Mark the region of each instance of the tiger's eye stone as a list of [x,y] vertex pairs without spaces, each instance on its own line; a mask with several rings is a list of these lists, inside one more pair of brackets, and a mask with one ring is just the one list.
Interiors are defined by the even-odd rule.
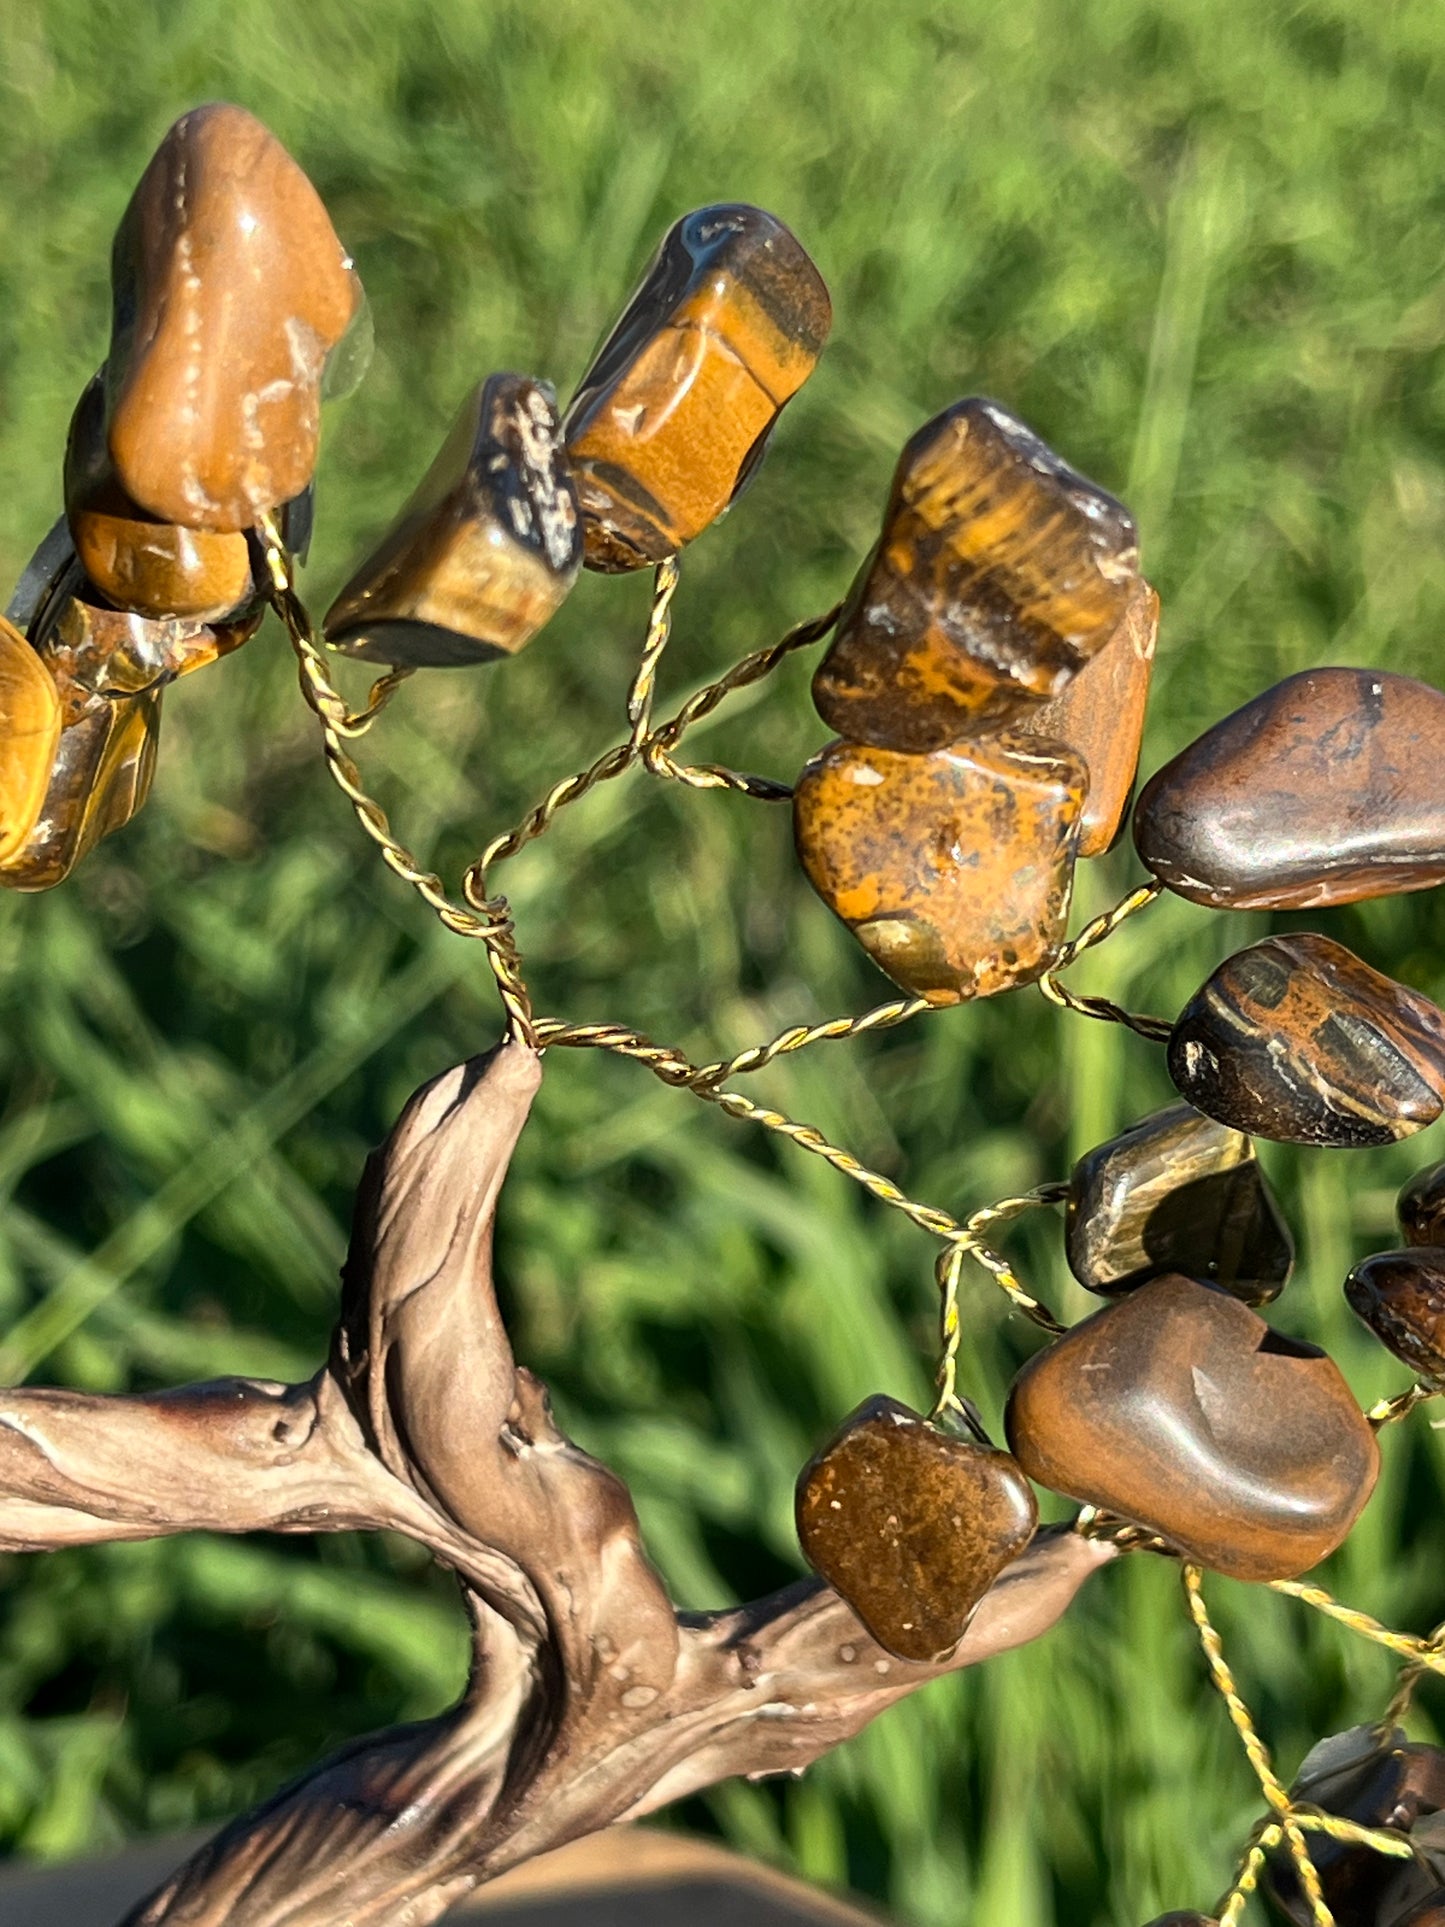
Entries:
[[[1323,1740],[1308,1755],[1291,1790],[1292,1798],[1362,1826],[1414,1834],[1416,1823],[1437,1813],[1445,1796],[1445,1754],[1435,1747],[1406,1741],[1400,1728],[1382,1736],[1378,1728],[1362,1727]],[[1416,1846],[1426,1849],[1420,1865],[1410,1870],[1406,1891],[1400,1891],[1401,1865],[1353,1842],[1318,1834],[1311,1837],[1311,1850],[1325,1898],[1339,1927],[1378,1927],[1395,1921],[1434,1887],[1440,1872],[1431,1870],[1431,1857],[1423,1834]],[[1300,1888],[1290,1854],[1281,1848],[1266,1861],[1265,1890],[1286,1917],[1301,1927],[1313,1927],[1314,1915]]]
[[1223,1292],[1176,1275],[1151,1282],[1076,1326],[1024,1365],[1009,1394],[1004,1422],[1010,1446],[1029,1477],[1056,1492],[1103,1508],[1158,1534],[1190,1559],[1235,1578],[1258,1581],[1293,1577],[1311,1568],[1343,1541],[1372,1491],[1380,1464],[1375,1437],[1336,1367],[1324,1353],[1274,1333],[1253,1310]]
[[1445,1107],[1445,1015],[1431,1001],[1369,967],[1345,947],[1313,932],[1267,939],[1229,957],[1209,978],[1182,1012],[1168,1047],[1168,1072],[1183,1095],[1198,1108],[1239,1130],[1279,1141],[1336,1146],[1378,1145],[1408,1136],[1433,1121]]
[[1134,838],[1142,862],[1175,893],[1210,906],[1235,908],[1307,908],[1426,888],[1445,880],[1445,694],[1413,678],[1377,671],[1330,666],[1289,677],[1216,725],[1150,779],[1134,812]]
[[1087,1289],[1109,1296],[1123,1295],[1167,1271],[1218,1284],[1249,1305],[1268,1303],[1278,1296],[1293,1269],[1294,1243],[1258,1164],[1251,1139],[1180,1103],[1148,1117],[1118,1137],[1087,1153],[1074,1168],[1066,1210],[1066,1256],[1075,1276]]
[[1421,1378],[1445,1379],[1445,1248],[1417,1247],[1373,1255],[1354,1268],[1346,1280],[1344,1290],[1350,1306],[1388,1348]]
[[29,891],[43,890],[61,882],[96,843],[128,822],[145,802],[153,775],[160,718],[161,690],[155,689],[130,698],[97,701],[61,731],[47,789],[35,824],[24,844],[0,866],[0,887]]
[[795,837],[801,863],[818,896],[845,922],[879,967],[905,989],[938,1005],[994,994],[1034,979],[1053,961],[1064,939],[1079,818],[1086,780],[1082,760],[1067,748],[1005,729],[928,755],[912,755],[843,743],[830,744],[805,768],[795,789]]
[[800,1543],[808,1562],[850,1605],[879,1644],[902,1659],[936,1661],[958,1644],[977,1605],[1002,1570],[1026,1548],[1037,1526],[1035,1495],[1015,1461],[1006,1453],[944,1432],[892,1398],[878,1396],[861,1404],[799,1476],[795,1515]]
[[1135,525],[1124,507],[1067,465],[1022,423],[994,402],[968,398],[922,427],[905,446],[893,479],[880,540],[852,587],[830,648],[813,679],[813,699],[821,717],[844,737],[882,747],[923,752],[954,742],[981,721],[1015,717],[1020,708],[1060,695],[1069,678],[1100,653],[1121,628],[1140,581]]
[[563,454],[553,392],[545,385],[514,374],[497,374],[470,394],[432,467],[377,548],[343,588],[326,618],[326,633],[347,655],[407,666],[462,665],[518,653],[556,610],[576,581],[582,559],[582,538],[576,494]]
[[1127,810],[1137,769],[1157,639],[1160,599],[1151,586],[1140,580],[1119,629],[1096,657],[1067,682],[1061,694],[1044,704],[1020,710],[1016,726],[1041,737],[1066,743],[1082,756],[1090,771],[1077,854],[1084,859],[1105,853],[1116,841]]
[[1397,1214],[1406,1244],[1445,1247],[1445,1163],[1438,1163],[1417,1173],[1402,1188],[1397,1199]]
[[779,413],[813,370],[832,324],[827,286],[799,242],[776,217],[748,205],[726,204],[700,208],[673,225],[610,336],[603,343],[567,411],[564,434],[583,513],[587,567],[607,573],[631,570],[661,561],[695,538],[725,510],[757,464]]
[[0,865],[9,860],[23,847],[33,831],[43,806],[61,732],[61,703],[52,676],[23,635],[7,620],[0,616]]
[[93,707],[95,699],[134,695],[155,689],[233,652],[252,636],[263,620],[260,610],[225,624],[205,624],[192,619],[149,619],[132,612],[112,610],[73,595],[66,598],[46,624],[39,653],[60,692],[64,721],[69,724]]
[[279,142],[258,120],[237,106],[213,103],[185,115],[172,126],[142,177],[116,235],[112,268],[114,315],[106,385],[109,452],[121,490],[159,522],[212,532],[241,531],[254,525],[259,514],[301,494],[311,481],[317,457],[321,387],[329,353],[341,342],[361,302],[360,284],[312,184]]
[[210,533],[156,521],[127,497],[117,481],[105,441],[103,381],[98,376],[87,386],[72,421],[65,462],[65,495],[67,518],[76,552],[90,582],[117,608],[149,618],[188,618],[201,621],[225,617],[255,596],[250,546],[245,533]]

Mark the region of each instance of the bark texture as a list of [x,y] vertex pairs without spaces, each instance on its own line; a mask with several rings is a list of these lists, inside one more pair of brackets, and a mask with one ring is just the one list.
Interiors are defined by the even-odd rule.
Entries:
[[98,1397],[25,1387],[0,1393],[0,1548],[28,1550],[183,1532],[395,1530],[410,1534],[456,1572],[473,1625],[473,1664],[462,1702],[445,1716],[358,1740],[222,1831],[121,1927],[423,1927],[486,1881],[534,1855],[727,1778],[801,1769],[927,1680],[1027,1642],[1049,1629],[1113,1548],[1064,1530],[1041,1535],[986,1596],[958,1649],[941,1666],[901,1662],[877,1647],[846,1604],[820,1581],[804,1581],[736,1611],[678,1615],[646,1554],[627,1487],[558,1431],[542,1383],[514,1361],[492,1284],[492,1231],[498,1194],[541,1073],[538,1057],[512,1041],[424,1086],[365,1170],[344,1274],[341,1315],[327,1365],[303,1386],[227,1379],[154,1396]]

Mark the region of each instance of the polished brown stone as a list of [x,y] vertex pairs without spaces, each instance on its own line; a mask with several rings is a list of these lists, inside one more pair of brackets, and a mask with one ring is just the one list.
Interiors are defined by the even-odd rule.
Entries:
[[1016,726],[1038,736],[1066,743],[1083,757],[1089,772],[1078,853],[1082,859],[1100,855],[1113,845],[1123,824],[1133,788],[1145,720],[1159,621],[1159,597],[1150,585],[1140,581],[1116,634],[1090,662],[1067,682],[1061,694],[1047,702],[1019,710]]
[[1004,1421],[1009,1443],[1027,1474],[1039,1484],[1145,1527],[1200,1564],[1246,1581],[1293,1577],[1311,1568],[1343,1541],[1372,1491],[1380,1464],[1375,1437],[1336,1367],[1324,1353],[1275,1333],[1252,1310],[1227,1294],[1176,1275],[1154,1280],[1084,1321],[1026,1363],[1011,1387]]
[[250,543],[243,532],[215,533],[160,522],[143,511],[122,491],[111,463],[105,439],[103,381],[98,376],[86,388],[71,424],[65,463],[65,497],[67,518],[76,552],[91,584],[118,609],[153,619],[180,618],[203,621],[225,618],[255,597]]
[[22,847],[0,865],[0,887],[30,891],[46,889],[63,881],[94,844],[129,821],[145,802],[153,775],[160,716],[161,691],[156,689],[127,699],[95,702],[61,732],[47,788],[33,829]]
[[796,1498],[797,1530],[804,1555],[819,1574],[847,1601],[879,1644],[902,1659],[935,1661],[957,1645],[975,1608],[999,1574],[1030,1542],[1038,1520],[1034,1495],[1016,1462],[1006,1453],[951,1435],[890,1398],[877,1396],[860,1405],[799,1476]]
[[64,599],[46,624],[40,655],[55,679],[67,725],[92,708],[95,699],[134,695],[159,688],[234,651],[253,635],[263,619],[260,610],[226,624],[207,624],[191,619],[148,619],[132,612],[112,610],[74,595]]
[[1397,1214],[1406,1244],[1445,1247],[1445,1163],[1437,1163],[1415,1174],[1402,1188],[1397,1199]]
[[1289,677],[1212,728],[1153,777],[1139,798],[1132,827],[1143,863],[1173,891],[1197,902],[1228,908],[1305,908],[1422,889],[1445,880],[1445,694],[1420,681],[1380,671],[1328,666]]
[[106,382],[109,450],[121,490],[158,521],[206,531],[240,531],[308,487],[316,464],[322,382],[327,362],[361,306],[360,285],[312,183],[267,128],[240,107],[215,103],[186,114],[170,129],[135,191],[117,235],[113,256],[114,318]]
[[697,209],[671,228],[620,319],[599,350],[567,411],[564,433],[583,512],[587,566],[606,572],[629,571],[661,560],[689,543],[724,511],[758,463],[779,413],[815,367],[832,322],[827,287],[800,243],[776,217],[744,204],[725,204]]
[[1144,1118],[1123,1134],[1087,1153],[1074,1167],[1066,1210],[1066,1252],[1073,1274],[1088,1289],[1107,1296],[1121,1295],[1168,1271],[1218,1284],[1249,1305],[1267,1304],[1279,1295],[1293,1267],[1294,1243],[1257,1161],[1251,1140],[1183,1103]]
[[1445,1380],[1445,1248],[1413,1246],[1403,1250],[1376,1254],[1364,1260],[1351,1271],[1343,1287],[1349,1304],[1380,1340],[1421,1378]]
[[1065,747],[1004,729],[929,755],[913,755],[843,743],[832,743],[805,768],[795,789],[794,815],[797,849],[807,877],[824,902],[846,923],[880,968],[906,989],[939,1005],[992,994],[1033,980],[1053,961],[1064,939],[1085,773],[1081,759]]
[[1168,1046],[1168,1068],[1177,1088],[1196,1107],[1241,1131],[1281,1141],[1338,1146],[1382,1144],[1406,1137],[1433,1121],[1445,1107],[1445,1015],[1430,1000],[1370,968],[1344,946],[1313,933],[1269,938],[1229,957],[1186,1005]]
[[42,810],[61,733],[61,703],[52,676],[23,635],[0,616],[0,865],[9,860],[27,844]]
[[518,653],[556,611],[576,580],[582,562],[582,536],[576,494],[562,449],[553,393],[546,385],[517,375],[498,373],[471,393],[431,468],[386,535],[341,591],[326,618],[326,636],[347,654],[367,660],[412,666],[465,665]]
[[1053,698],[1119,631],[1140,582],[1135,527],[1125,508],[1063,462],[1021,422],[993,402],[973,398],[956,404],[918,431],[905,447],[894,477],[879,544],[858,575],[812,688],[816,708],[827,723],[850,740],[920,752],[948,745],[982,722],[1014,717],[1021,708]]
[[[1415,1834],[1416,1825],[1438,1813],[1445,1796],[1445,1751],[1422,1743],[1407,1743],[1400,1728],[1384,1734],[1378,1727],[1362,1726],[1321,1741],[1308,1755],[1290,1792],[1294,1799],[1362,1826]],[[1320,1833],[1311,1835],[1310,1846],[1325,1898],[1339,1927],[1387,1927],[1419,1903],[1439,1879],[1425,1834],[1433,1830],[1433,1822],[1419,1836],[1420,1864],[1408,1870],[1365,1847]],[[1314,1916],[1299,1886],[1291,1855],[1281,1847],[1267,1861],[1264,1888],[1281,1913],[1300,1927],[1313,1927]]]

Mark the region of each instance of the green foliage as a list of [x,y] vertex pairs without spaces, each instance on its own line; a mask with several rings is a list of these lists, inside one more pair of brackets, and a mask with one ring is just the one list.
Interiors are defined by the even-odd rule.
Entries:
[[[835,291],[836,338],[747,499],[687,557],[666,684],[680,695],[837,595],[871,538],[898,444],[961,393],[992,393],[1135,507],[1167,615],[1145,767],[1282,673],[1333,660],[1434,675],[1445,603],[1445,18],[1433,1],[1257,0],[894,0],[718,0],[708,8],[406,0],[372,11],[330,0],[9,0],[0,73],[0,574],[11,580],[55,512],[68,410],[105,349],[108,242],[134,180],[170,118],[204,97],[236,98],[271,123],[317,180],[371,290],[380,348],[368,383],[329,419],[309,594],[320,604],[423,467],[464,390],[509,365],[570,385],[666,223],[705,199],[752,198],[795,224]],[[325,776],[274,625],[241,655],[169,694],[157,791],[144,815],[52,896],[0,902],[0,1358],[11,1375],[112,1391],[221,1371],[300,1375],[321,1355],[359,1162],[414,1084],[496,1035],[488,973],[373,860]],[[564,1420],[633,1482],[652,1551],[685,1605],[717,1604],[794,1574],[790,1485],[810,1446],[867,1391],[925,1397],[934,1335],[930,1242],[811,1160],[597,1055],[556,1052],[505,1203],[499,1256],[519,1353],[553,1381]],[[1141,1559],[1105,1577],[1041,1645],[913,1698],[795,1785],[727,1787],[685,1816],[824,1881],[850,1879],[920,1927],[1128,1923],[1217,1894],[1255,1809],[1251,1778],[1203,1675],[1167,1566]],[[0,1831],[20,1851],[54,1855],[227,1813],[352,1732],[444,1705],[463,1677],[463,1637],[448,1585],[403,1544],[331,1540],[120,1547],[2,1563]],[[797,1020],[866,1008],[885,987],[795,876],[785,811],[634,779],[599,791],[506,875],[543,1011],[630,1022],[703,1056],[730,1051]],[[1023,994],[773,1068],[756,1089],[955,1213],[1066,1169],[1073,1155],[1166,1097],[1158,1051]],[[592,577],[521,662],[418,679],[364,746],[364,763],[413,846],[448,871],[614,738],[648,587]],[[1441,1149],[1435,1132],[1396,1151],[1271,1156],[1303,1249],[1280,1320],[1329,1344],[1366,1400],[1406,1382],[1346,1314],[1338,1284],[1353,1257],[1390,1242],[1393,1188]],[[1217,1616],[1287,1772],[1316,1734],[1378,1710],[1390,1667],[1289,1603],[1216,1582]],[[1352,1602],[1419,1628],[1440,1612],[1442,1444],[1422,1417],[1388,1439],[1382,1490],[1328,1577]],[[1080,985],[1168,1013],[1222,956],[1269,925],[1166,902],[1079,972]],[[799,660],[703,737],[707,754],[790,776],[821,737]],[[1445,907],[1426,894],[1310,919],[1437,998],[1445,993]],[[969,1280],[963,1382],[991,1418],[1032,1336],[983,1277]],[[1075,1316],[1052,1222],[1015,1235],[1024,1273]],[[1119,896],[1137,874],[1121,852],[1080,880],[1081,916]]]

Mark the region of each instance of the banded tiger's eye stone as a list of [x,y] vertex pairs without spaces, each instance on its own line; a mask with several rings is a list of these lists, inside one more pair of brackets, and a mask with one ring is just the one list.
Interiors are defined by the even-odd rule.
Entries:
[[830,727],[852,740],[900,750],[927,751],[952,743],[980,722],[1015,717],[1019,710],[1054,697],[1119,632],[1139,583],[1136,527],[1124,507],[1062,461],[1019,420],[991,401],[968,398],[922,427],[905,446],[893,479],[880,540],[852,587],[831,645],[812,682],[815,707]]
[[7,620],[0,616],[0,865],[9,860],[28,842],[42,810],[61,733],[61,703],[52,676],[23,635]]
[[203,621],[226,617],[255,597],[250,546],[245,533],[211,533],[163,523],[147,515],[122,491],[109,458],[104,431],[104,391],[101,376],[87,386],[72,421],[65,462],[65,495],[67,518],[75,548],[90,584],[119,609],[152,619],[181,618]]
[[1421,1378],[1445,1379],[1445,1248],[1417,1246],[1371,1256],[1353,1269],[1343,1287],[1350,1306],[1386,1346]]
[[1175,1272],[1218,1285],[1251,1306],[1268,1303],[1278,1296],[1293,1269],[1294,1243],[1258,1164],[1251,1140],[1183,1103],[1152,1115],[1080,1159],[1073,1172],[1066,1210],[1066,1252],[1073,1274],[1087,1289],[1108,1296],[1123,1295],[1165,1272]]
[[346,584],[326,617],[326,634],[345,653],[362,659],[411,666],[464,665],[518,653],[559,607],[575,582],[582,562],[582,536],[576,494],[562,449],[553,393],[548,386],[514,374],[497,374],[470,394],[432,467],[377,548]]
[[1231,956],[1214,972],[1182,1012],[1168,1047],[1168,1070],[1179,1091],[1197,1108],[1238,1130],[1279,1141],[1344,1147],[1380,1144],[1404,1138],[1433,1121],[1445,1107],[1445,1015],[1428,999],[1372,969],[1342,945],[1313,933],[1269,938]]
[[127,823],[144,804],[153,775],[160,718],[161,690],[155,689],[127,699],[96,702],[61,731],[48,786],[34,827],[23,846],[0,866],[0,886],[30,892],[50,888],[64,880],[95,844]]
[[1052,962],[1064,940],[1078,823],[1086,780],[1082,760],[1066,747],[1005,730],[926,755],[911,755],[846,743],[829,744],[804,770],[794,792],[795,839],[802,866],[818,895],[851,930],[878,966],[903,988],[938,1005],[989,996],[1035,979]]
[[301,494],[311,482],[317,457],[321,391],[326,365],[361,307],[360,284],[313,186],[276,137],[240,107],[212,103],[185,115],[172,126],[142,177],[118,230],[113,255],[114,314],[106,383],[108,449],[121,490],[157,521],[198,530],[231,533],[253,527],[259,515]]
[[948,1434],[889,1397],[865,1400],[801,1473],[795,1498],[799,1541],[810,1564],[850,1605],[879,1644],[903,1660],[936,1661],[958,1644],[977,1605],[999,1574],[1031,1541],[1038,1521],[1035,1498],[1017,1463],[1006,1453]]
[[604,341],[567,411],[564,434],[583,513],[587,567],[618,573],[657,563],[694,539],[727,508],[757,464],[779,413],[812,372],[831,327],[831,304],[824,281],[800,243],[777,217],[745,204],[725,204],[700,208],[673,225],[611,334]]
[[163,686],[236,650],[253,635],[263,619],[260,610],[225,624],[208,625],[194,620],[146,618],[132,612],[113,610],[70,595],[46,624],[40,654],[60,690],[64,719],[68,725],[92,707],[96,699],[135,695]]
[[1206,905],[1234,908],[1306,908],[1423,889],[1445,880],[1445,694],[1420,681],[1379,671],[1330,666],[1289,677],[1212,728],[1150,779],[1134,812],[1134,838],[1142,862],[1175,893]]
[[1049,1489],[1116,1514],[1162,1537],[1191,1560],[1235,1578],[1260,1581],[1293,1577],[1311,1568],[1343,1542],[1373,1489],[1380,1468],[1376,1440],[1337,1368],[1324,1353],[1276,1334],[1252,1310],[1227,1294],[1176,1275],[1145,1285],[1076,1326],[1024,1365],[1009,1394],[1004,1422],[1010,1446],[1028,1476]]
[[1042,705],[1019,710],[1016,726],[1038,736],[1066,743],[1083,757],[1089,772],[1078,853],[1084,859],[1105,853],[1116,841],[1128,807],[1137,769],[1158,632],[1159,597],[1150,585],[1139,582],[1120,627],[1096,657],[1067,682],[1062,693]]
[[1439,1163],[1423,1170],[1410,1179],[1402,1189],[1397,1200],[1397,1213],[1406,1244],[1414,1246],[1445,1246],[1445,1163]]

